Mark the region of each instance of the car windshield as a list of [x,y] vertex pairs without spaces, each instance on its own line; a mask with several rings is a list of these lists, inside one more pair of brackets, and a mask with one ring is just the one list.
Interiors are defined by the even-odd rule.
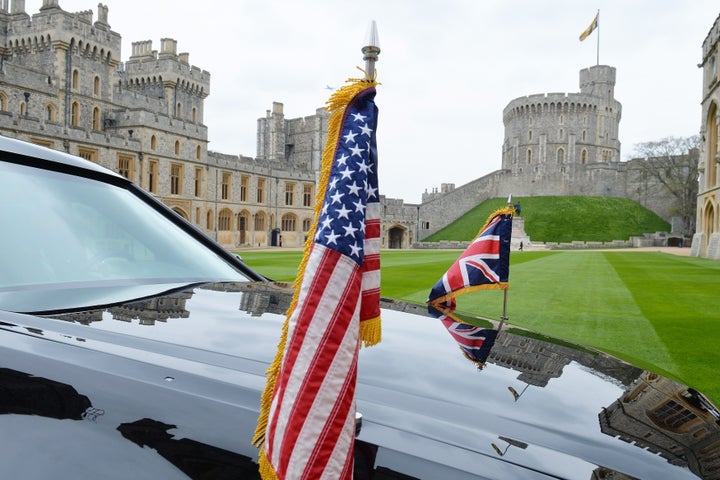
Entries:
[[246,276],[130,191],[120,187],[81,177],[0,161],[0,249],[0,309],[21,312],[36,312],[66,310],[114,303],[150,295],[192,283],[215,281],[247,281]]

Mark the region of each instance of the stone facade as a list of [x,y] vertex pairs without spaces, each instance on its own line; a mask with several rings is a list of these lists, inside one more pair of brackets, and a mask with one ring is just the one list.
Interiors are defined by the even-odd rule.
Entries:
[[717,109],[720,104],[720,82],[718,76],[718,62],[720,62],[720,15],[715,21],[704,41],[702,47],[702,61],[700,66],[703,70],[701,133],[702,142],[700,156],[700,167],[699,186],[697,203],[696,232],[692,241],[691,255],[720,260],[720,177],[718,173],[718,165],[720,158],[718,146],[720,142],[720,116]]
[[[580,71],[580,93],[551,93],[526,96],[512,100],[503,111],[505,138],[502,148],[502,168],[457,188],[452,184],[444,184],[440,190],[424,194],[419,210],[418,221],[419,229],[417,237],[421,240],[452,222],[480,203],[490,198],[563,195],[602,196],[614,196],[633,199],[671,223],[677,208],[677,202],[664,186],[644,173],[644,159],[635,159],[625,162],[620,161],[619,123],[621,118],[621,105],[614,97],[615,69],[609,66],[597,65]],[[480,225],[486,219],[479,219]],[[687,232],[674,232],[681,235]]]

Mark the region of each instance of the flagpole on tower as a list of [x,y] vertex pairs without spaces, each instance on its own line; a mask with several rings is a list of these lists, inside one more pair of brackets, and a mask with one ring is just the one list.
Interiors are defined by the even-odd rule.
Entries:
[[599,45],[600,41],[599,14],[599,9],[598,9],[596,18],[598,19],[597,24],[597,33],[596,56],[596,65],[599,65]]

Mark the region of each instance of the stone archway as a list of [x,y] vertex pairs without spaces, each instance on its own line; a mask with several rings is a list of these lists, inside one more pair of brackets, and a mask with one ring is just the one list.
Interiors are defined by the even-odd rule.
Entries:
[[180,216],[186,220],[189,221],[189,217],[187,213],[182,209],[178,207],[173,207],[172,210]]
[[401,226],[396,225],[392,227],[388,230],[388,245],[390,249],[403,249],[405,241],[405,237],[407,229]]

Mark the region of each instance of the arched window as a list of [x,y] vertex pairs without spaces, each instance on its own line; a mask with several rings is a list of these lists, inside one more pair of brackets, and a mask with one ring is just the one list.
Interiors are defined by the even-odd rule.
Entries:
[[707,147],[706,166],[706,181],[707,187],[713,187],[717,185],[718,179],[717,173],[718,169],[717,165],[718,145],[717,104],[713,102],[710,107],[707,120],[707,132],[706,136],[708,143]]
[[532,150],[528,148],[526,158],[527,159],[527,163],[530,164],[532,160]]
[[265,214],[262,212],[260,212],[255,215],[254,226],[254,230],[257,231],[264,231],[265,229]]
[[150,146],[151,150],[155,151],[157,147],[157,138],[154,134],[153,136],[152,134],[150,142]]
[[47,104],[45,108],[45,121],[50,122],[55,122],[56,120],[56,110],[54,105],[51,104]]
[[218,219],[218,230],[223,231],[230,231],[232,228],[232,219],[233,215],[230,209],[224,209],[220,211]]
[[0,93],[0,111],[7,111],[8,106],[7,97],[5,94],[6,93]]
[[96,131],[101,129],[100,110],[97,106],[93,108],[92,126],[93,130],[97,130]]
[[200,145],[199,144],[196,148],[196,159],[200,160],[201,158],[201,154],[202,150]]
[[72,102],[71,109],[71,125],[74,126],[79,126],[80,120],[80,104],[76,101]]
[[193,107],[192,110],[192,122],[195,123],[196,121],[197,111],[196,107]]
[[71,87],[74,89],[78,89],[79,87],[79,71],[78,69],[74,69],[72,73]]
[[21,102],[20,107],[20,115],[22,115],[23,116],[27,114],[27,107],[26,102]]
[[213,211],[209,209],[206,215],[206,228],[211,231],[214,227],[213,218]]
[[178,140],[176,140],[174,150],[175,150],[175,154],[178,155],[180,154],[180,141]]
[[95,76],[94,78],[93,85],[93,93],[96,97],[97,96],[100,94],[100,78],[99,76]]
[[181,103],[177,103],[176,108],[175,116],[177,117],[181,117],[181,109],[182,111]]
[[307,232],[310,230],[311,224],[311,219],[307,218],[305,218],[302,223],[302,228],[303,232]]
[[558,148],[556,157],[557,159],[557,163],[560,164],[564,163],[564,160],[565,152],[563,148]]
[[586,164],[588,155],[587,149],[583,149],[581,153],[581,162],[582,164]]
[[296,217],[293,213],[288,213],[283,215],[281,219],[281,229],[284,231],[296,231]]

